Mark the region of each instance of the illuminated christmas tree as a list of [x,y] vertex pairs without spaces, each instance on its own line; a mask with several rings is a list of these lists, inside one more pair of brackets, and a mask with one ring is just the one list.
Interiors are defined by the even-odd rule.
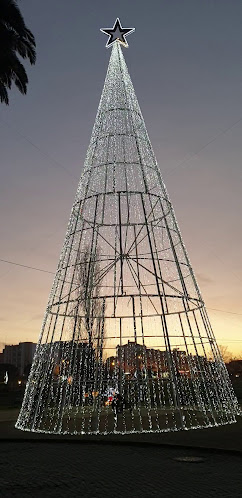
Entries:
[[178,226],[146,129],[124,58],[121,46],[127,46],[126,36],[134,29],[123,29],[118,19],[112,29],[102,30],[109,35],[107,46],[113,46],[104,86],[81,178],[73,206],[64,243],[49,299],[40,336],[20,413],[16,425],[18,429],[56,433],[106,433],[154,432],[205,427],[235,422],[238,408],[225,365],[222,360],[209,320]]

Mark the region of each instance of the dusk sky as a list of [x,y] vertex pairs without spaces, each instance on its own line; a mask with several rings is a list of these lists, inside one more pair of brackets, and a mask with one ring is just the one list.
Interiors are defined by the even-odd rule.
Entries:
[[[242,351],[242,264],[242,104],[241,94],[242,74],[242,0],[125,0],[118,2],[107,0],[87,2],[79,0],[21,0],[19,4],[27,25],[36,37],[37,49],[37,63],[33,67],[25,63],[29,77],[28,96],[23,96],[15,89],[10,92],[10,106],[1,105],[0,122],[1,161],[0,176],[0,222],[1,238],[0,259],[55,272],[71,208],[90,138],[111,52],[105,48],[107,38],[99,29],[112,26],[118,16],[124,27],[135,27],[136,31],[128,37],[129,49],[124,49],[124,54],[162,175],[173,203],[184,240],[205,301],[218,343],[226,346],[236,354]],[[0,262],[0,346],[26,341],[37,341],[45,308],[53,279],[53,274],[33,270]]]

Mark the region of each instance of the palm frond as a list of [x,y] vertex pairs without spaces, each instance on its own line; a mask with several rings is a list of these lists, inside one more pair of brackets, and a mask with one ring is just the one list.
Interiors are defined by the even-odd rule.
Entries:
[[7,106],[9,103],[8,93],[5,86],[5,85],[0,82],[0,98],[1,102],[6,104]]
[[6,78],[12,77],[11,78],[17,87],[22,94],[26,94],[27,90],[28,77],[25,69],[21,62],[19,60],[14,52],[8,62],[8,66],[6,68],[6,73],[5,71]]
[[[2,50],[3,56],[11,47],[11,50],[16,50],[23,59],[28,58],[31,64],[34,64],[36,60],[36,55],[35,48],[24,38],[20,36],[14,31],[9,29],[5,26],[0,24],[0,46],[3,47],[3,52]],[[1,59],[1,53],[0,56]]]
[[18,33],[23,36],[26,29],[25,23],[23,17],[17,4],[15,0],[1,0],[0,13],[0,22],[6,25],[11,29],[15,30]]
[[0,75],[1,93],[0,98],[2,102],[8,104],[8,94],[7,89],[11,88],[12,81],[14,82],[21,93],[25,94],[27,90],[28,77],[24,67],[16,55],[18,54],[24,59],[28,59],[31,64],[34,64],[36,60],[35,39],[33,34],[26,26],[23,17],[15,0],[0,0],[0,45],[1,49],[0,56]]

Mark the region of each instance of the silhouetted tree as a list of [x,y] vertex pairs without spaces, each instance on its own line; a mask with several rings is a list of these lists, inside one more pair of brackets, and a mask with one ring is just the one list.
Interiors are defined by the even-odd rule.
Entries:
[[19,8],[14,0],[0,0],[0,98],[2,103],[9,104],[8,89],[11,89],[13,81],[22,94],[26,94],[27,90],[28,77],[24,67],[17,56],[19,55],[24,59],[29,59],[30,63],[34,65],[36,58],[35,43],[35,39],[32,33],[26,26],[22,15]]
[[229,351],[227,346],[219,345],[218,346],[223,360],[225,364],[229,363],[233,358],[234,360],[233,354]]

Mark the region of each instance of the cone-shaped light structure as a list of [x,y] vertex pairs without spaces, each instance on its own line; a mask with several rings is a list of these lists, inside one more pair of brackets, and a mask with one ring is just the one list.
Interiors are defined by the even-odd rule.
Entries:
[[26,390],[16,427],[25,430],[59,433],[95,433],[163,431],[203,427],[234,422],[238,407],[225,366],[221,358],[205,308],[176,220],[175,215],[159,170],[123,55],[120,44],[117,40],[113,45],[106,78],[81,179],[74,202],[67,231]]

